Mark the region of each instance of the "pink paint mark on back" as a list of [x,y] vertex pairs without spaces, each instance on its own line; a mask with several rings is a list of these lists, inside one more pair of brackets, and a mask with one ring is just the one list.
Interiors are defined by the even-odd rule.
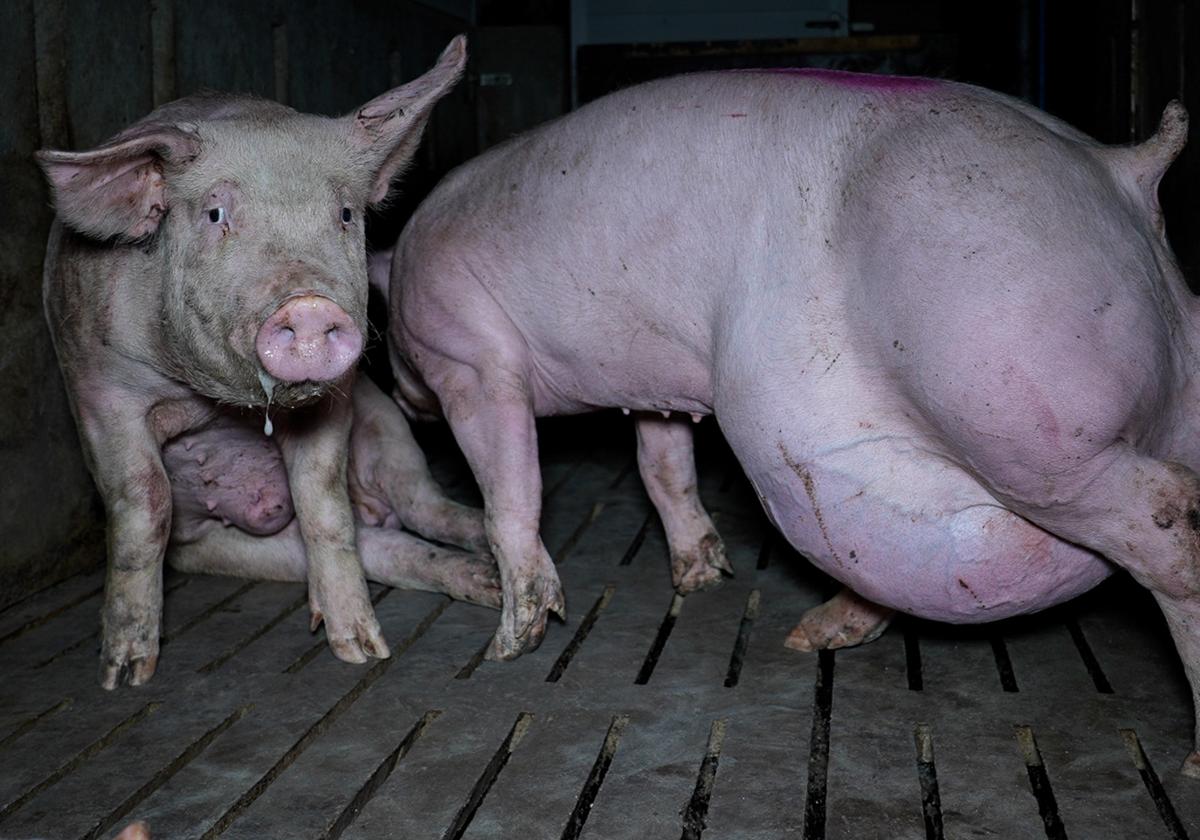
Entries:
[[901,92],[935,89],[943,84],[940,80],[918,77],[913,77],[859,73],[819,68],[759,68],[734,71],[767,74],[794,75],[813,79],[833,84],[865,90],[881,90]]

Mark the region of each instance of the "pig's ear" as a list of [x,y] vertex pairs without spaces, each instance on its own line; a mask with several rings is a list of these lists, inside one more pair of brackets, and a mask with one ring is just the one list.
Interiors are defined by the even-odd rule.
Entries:
[[123,241],[133,241],[154,233],[168,208],[163,172],[165,166],[187,162],[199,154],[200,144],[193,126],[150,125],[122,134],[118,140],[85,152],[39,151],[36,156],[50,183],[58,216],[66,225],[83,234],[102,239],[118,238]]
[[412,160],[433,107],[462,77],[467,60],[466,37],[459,34],[443,51],[434,67],[415,80],[375,98],[346,118],[350,123],[352,145],[367,152],[374,168],[374,176],[368,202],[372,205],[379,204],[386,198],[393,180],[400,175]]

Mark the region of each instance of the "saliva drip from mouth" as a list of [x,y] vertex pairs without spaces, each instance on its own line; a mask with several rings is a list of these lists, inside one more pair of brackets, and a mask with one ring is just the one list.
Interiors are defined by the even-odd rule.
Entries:
[[269,415],[269,411],[274,389],[276,384],[276,380],[263,370],[259,370],[258,375],[260,383],[263,388],[267,398],[267,402],[265,412],[265,420],[263,430],[265,435],[269,437],[273,434],[273,424]]

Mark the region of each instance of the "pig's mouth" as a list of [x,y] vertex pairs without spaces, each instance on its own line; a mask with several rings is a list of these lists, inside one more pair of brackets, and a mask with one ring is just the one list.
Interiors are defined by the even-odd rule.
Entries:
[[264,409],[269,414],[277,409],[286,410],[301,408],[317,402],[329,394],[341,390],[345,390],[345,386],[339,381],[317,381],[307,380],[296,382],[284,382],[276,380],[268,373],[260,369],[258,375],[263,395],[256,407]]

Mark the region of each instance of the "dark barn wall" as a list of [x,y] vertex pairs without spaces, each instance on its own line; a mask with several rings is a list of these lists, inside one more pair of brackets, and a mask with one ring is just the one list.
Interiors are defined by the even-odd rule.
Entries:
[[[44,247],[52,216],[46,189],[31,155],[39,148],[84,148],[95,145],[161,103],[203,88],[244,91],[279,99],[301,110],[338,115],[427,69],[450,38],[468,29],[467,21],[414,2],[319,0],[311,3],[159,0],[5,0],[0,40],[0,171],[4,208],[0,236],[0,432],[0,606],[103,559],[102,514],[83,460],[42,313],[40,289]],[[474,114],[469,89],[464,85],[439,106],[413,176],[412,196],[422,194],[444,171],[474,153]]]

